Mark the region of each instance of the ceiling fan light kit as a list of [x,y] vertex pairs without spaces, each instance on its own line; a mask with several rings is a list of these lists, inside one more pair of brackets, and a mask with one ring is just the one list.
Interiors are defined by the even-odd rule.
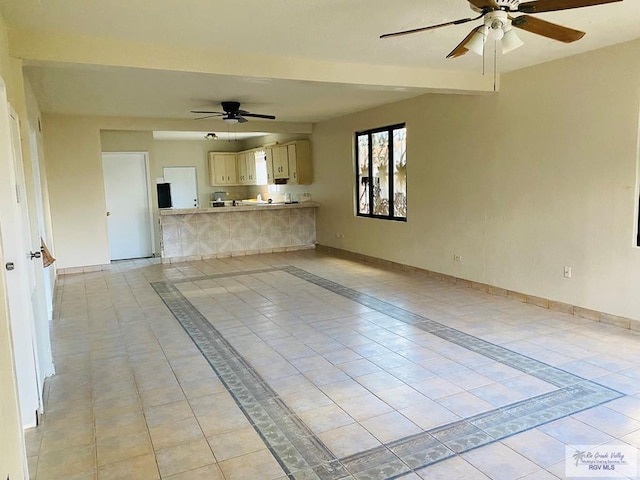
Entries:
[[[524,44],[512,27],[514,27],[561,42],[570,43],[581,39],[586,33],[531,16],[531,14],[564,10],[593,6],[624,1],[622,0],[538,0],[523,2],[519,0],[468,0],[472,10],[480,15],[474,18],[466,18],[414,29],[385,34],[379,38],[389,38],[431,30],[447,26],[457,25],[483,19],[484,24],[473,29],[449,54],[446,58],[455,58],[463,55],[470,51],[482,55],[486,41],[488,36],[502,44],[502,52],[506,54],[518,48]],[[524,14],[513,18],[510,13],[520,13]]]
[[508,29],[504,28],[504,35],[502,39],[502,50],[504,54],[508,53],[524,45],[524,43],[517,34],[513,28],[510,23]]
[[485,25],[476,29],[476,30],[469,41],[465,45],[466,49],[481,56],[483,55],[484,47],[488,36],[489,28]]

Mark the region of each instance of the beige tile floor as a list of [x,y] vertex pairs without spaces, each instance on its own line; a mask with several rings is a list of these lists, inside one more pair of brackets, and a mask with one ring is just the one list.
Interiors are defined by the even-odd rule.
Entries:
[[166,265],[147,260],[114,263],[110,271],[61,276],[56,287],[52,340],[57,374],[46,381],[46,412],[40,426],[26,433],[31,479],[177,479],[277,480],[288,476],[194,343],[149,283],[171,282],[249,363],[294,413],[336,457],[341,458],[465,418],[552,391],[556,386],[391,318],[386,315],[280,271],[223,277],[219,275],[291,265],[472,335],[622,392],[621,398],[508,437],[398,477],[405,479],[543,479],[564,478],[566,444],[622,444],[640,447],[640,338],[638,333],[555,312],[413,274],[382,269],[375,266],[307,251]]

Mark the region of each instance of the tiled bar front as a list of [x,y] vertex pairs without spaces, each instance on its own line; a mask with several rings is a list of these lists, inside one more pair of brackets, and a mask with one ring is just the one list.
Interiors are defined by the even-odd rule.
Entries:
[[233,256],[314,248],[316,239],[315,216],[317,203],[306,202],[299,204],[268,206],[247,206],[198,209],[164,210],[160,212],[161,255],[163,263],[186,261]]

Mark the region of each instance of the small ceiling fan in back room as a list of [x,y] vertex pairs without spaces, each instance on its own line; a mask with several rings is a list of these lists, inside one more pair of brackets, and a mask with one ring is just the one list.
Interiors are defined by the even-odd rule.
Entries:
[[216,117],[220,117],[224,122],[232,124],[239,123],[245,123],[248,121],[246,117],[266,119],[275,119],[276,117],[272,115],[251,113],[245,110],[240,110],[240,102],[234,101],[222,101],[221,105],[223,112],[212,111],[192,110],[191,113],[200,114],[208,114],[204,116],[196,118],[197,120]]
[[[439,24],[381,35],[381,38],[389,38],[431,30],[452,25],[457,25],[483,19],[483,25],[476,27],[448,54],[446,58],[453,58],[461,56],[470,51],[482,55],[484,44],[488,37],[501,41],[503,53],[507,53],[523,45],[513,28],[514,27],[561,42],[570,43],[581,39],[586,33],[530,16],[533,14],[593,6],[622,1],[623,0],[542,0],[522,2],[518,0],[468,0],[472,10],[479,14],[475,17],[456,20]],[[525,14],[513,17],[512,13]]]

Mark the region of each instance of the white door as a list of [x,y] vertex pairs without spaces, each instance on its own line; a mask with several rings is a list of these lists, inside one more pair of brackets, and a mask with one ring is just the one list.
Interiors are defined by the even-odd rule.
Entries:
[[17,387],[23,428],[36,426],[37,412],[41,410],[40,377],[38,370],[38,359],[29,277],[29,271],[33,272],[29,253],[30,247],[29,228],[22,217],[26,210],[26,195],[24,186],[22,164],[17,160],[16,143],[19,147],[19,135],[16,129],[16,118],[11,116],[4,83],[0,80],[0,170],[4,173],[0,180],[0,221],[4,234],[2,238],[2,247],[5,265],[1,267],[6,280]]
[[[36,130],[29,124],[29,140],[31,155],[33,175],[33,180],[38,220],[38,226],[39,234],[47,247],[52,248],[46,231],[43,199],[39,157],[38,140]],[[55,279],[55,267],[51,266],[46,268],[43,272],[43,277],[45,302],[45,306],[48,320],[52,320],[53,310],[53,287]]]
[[198,207],[198,196],[196,171],[196,167],[163,167],[163,173],[164,181],[170,183],[172,204],[173,208],[191,208]]
[[142,152],[127,152],[123,153],[103,153],[103,169],[108,222],[110,253],[111,260],[151,257],[153,251],[153,241],[151,225],[150,202],[148,191],[148,167],[147,154]]
[[[39,412],[43,411],[42,393],[44,386],[44,378],[54,373],[52,353],[50,340],[48,319],[44,295],[44,272],[40,250],[41,246],[39,235],[32,237],[30,225],[30,218],[26,190],[26,179],[23,166],[23,159],[20,134],[20,123],[17,113],[11,110],[11,129],[14,159],[14,168],[18,189],[23,193],[19,203],[19,212],[21,220],[24,251],[30,261],[27,262],[27,279],[30,307],[36,364],[37,383],[39,404]],[[39,167],[33,173],[39,180]],[[36,188],[36,192],[41,193],[39,183]],[[34,181],[33,175],[28,181]],[[39,206],[35,205],[36,211]]]

